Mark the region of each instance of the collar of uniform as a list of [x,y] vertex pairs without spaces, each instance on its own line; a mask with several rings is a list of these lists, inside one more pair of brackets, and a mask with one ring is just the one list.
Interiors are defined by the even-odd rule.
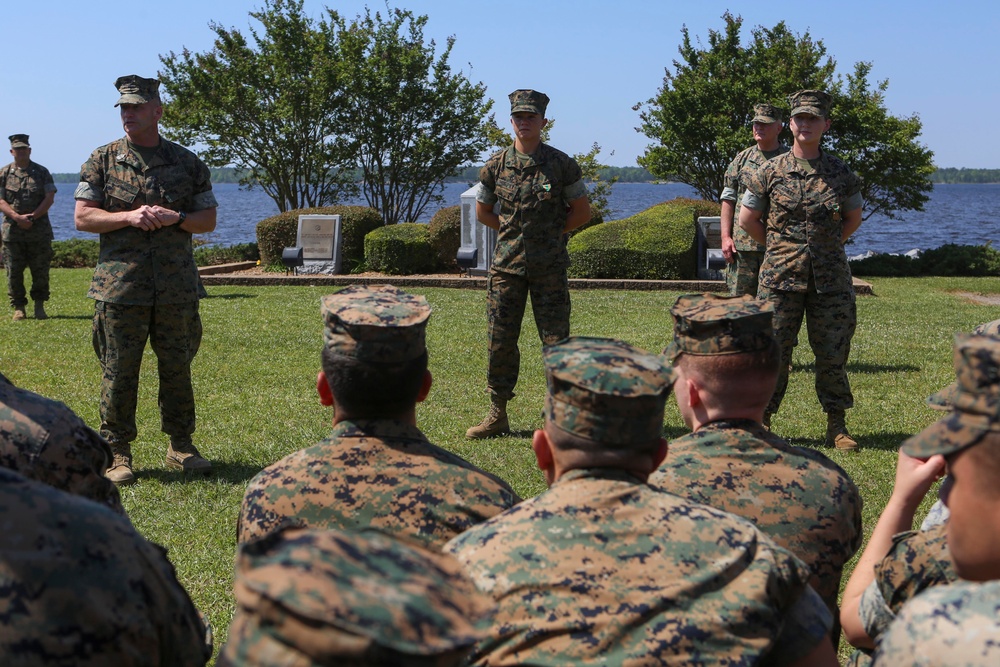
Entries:
[[[805,172],[802,172],[792,150],[772,159],[776,160],[781,159],[786,160],[788,166],[785,170],[789,173],[794,173],[805,176]],[[817,175],[822,175],[828,173],[828,162],[826,159],[827,154],[820,148],[820,155],[814,160],[810,161],[813,170],[812,174]]]
[[547,144],[540,143],[538,149],[533,153],[528,156],[531,160],[527,165],[522,165],[517,156],[517,152],[513,144],[508,147],[505,156],[505,166],[508,168],[520,168],[524,166],[533,166],[546,162],[547,153],[545,150]]
[[[160,139],[160,144],[154,156],[146,166],[147,168],[177,163],[179,159],[170,142],[161,136]],[[119,140],[115,147],[115,158],[116,162],[129,165],[135,168],[141,168],[142,164],[129,147],[128,137],[124,137]]]
[[707,430],[712,430],[716,431],[721,430],[737,429],[751,431],[764,428],[761,424],[751,419],[740,418],[734,419],[727,419],[723,418],[703,424],[699,427],[698,431]]
[[330,438],[366,437],[379,438],[388,438],[426,441],[426,437],[416,426],[403,421],[392,419],[358,419],[354,420],[345,420],[335,424]]
[[567,482],[583,479],[596,479],[627,482],[633,484],[644,484],[642,480],[633,474],[625,470],[617,468],[577,468],[569,471],[560,476],[553,486]]

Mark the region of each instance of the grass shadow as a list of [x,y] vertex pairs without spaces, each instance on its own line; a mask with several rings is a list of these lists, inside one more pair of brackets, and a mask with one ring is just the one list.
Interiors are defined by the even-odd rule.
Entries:
[[[908,364],[887,364],[853,363],[848,362],[847,369],[848,373],[867,374],[871,375],[878,374],[900,372],[918,372],[922,370],[919,366]],[[792,370],[794,372],[815,372],[815,363],[808,363],[806,364],[794,364]]]
[[258,298],[256,294],[239,293],[227,294],[210,294],[205,299],[220,299],[224,300],[241,299],[251,299]]
[[138,481],[145,478],[155,480],[163,484],[173,484],[195,482],[207,480],[228,483],[234,485],[245,485],[261,471],[261,467],[239,463],[228,463],[214,460],[212,469],[208,474],[177,471],[160,468],[152,469],[140,469],[135,471],[135,475]]

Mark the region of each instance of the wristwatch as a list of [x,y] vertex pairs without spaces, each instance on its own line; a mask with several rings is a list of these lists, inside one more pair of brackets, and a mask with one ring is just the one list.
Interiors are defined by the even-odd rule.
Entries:
[[187,215],[188,214],[184,211],[180,211],[178,212],[179,216],[178,225],[182,224],[185,222]]

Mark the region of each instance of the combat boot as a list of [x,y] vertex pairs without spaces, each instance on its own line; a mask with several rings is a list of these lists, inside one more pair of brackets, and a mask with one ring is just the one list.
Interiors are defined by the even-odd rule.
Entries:
[[14,321],[18,321],[26,319],[26,315],[25,311],[23,307],[15,308],[12,319]]
[[179,439],[171,439],[165,459],[166,465],[171,468],[187,472],[206,473],[210,472],[212,467],[211,462],[202,457],[190,439]]
[[849,434],[845,422],[845,415],[844,411],[832,411],[826,414],[828,419],[826,437],[826,445],[844,451],[849,451],[857,449],[858,445],[857,441]]
[[34,305],[34,318],[37,320],[45,320],[49,318],[45,311],[44,307],[44,303],[40,301],[36,301]]
[[468,429],[465,436],[470,439],[483,439],[501,435],[510,434],[509,422],[506,410],[507,399],[492,397],[490,409],[486,417],[478,424]]
[[112,445],[113,458],[112,465],[105,472],[105,477],[111,481],[117,486],[122,486],[129,485],[135,482],[135,478],[132,467],[132,457],[130,445],[118,446]]

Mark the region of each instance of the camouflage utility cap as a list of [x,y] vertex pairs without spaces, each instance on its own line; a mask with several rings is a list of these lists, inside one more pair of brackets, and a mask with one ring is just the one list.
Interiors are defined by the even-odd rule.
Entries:
[[323,297],[321,308],[324,320],[324,342],[334,353],[366,362],[396,364],[419,358],[426,350],[426,324],[431,313],[431,309],[425,297],[406,293],[391,285],[376,286],[350,286],[337,293]]
[[453,557],[413,545],[374,530],[358,531],[286,529],[239,547],[234,590],[238,605],[227,643],[220,652],[218,665],[321,665],[342,664],[389,665],[456,665],[478,641],[485,637],[495,606],[491,598],[479,592]]
[[663,358],[632,346],[622,341],[602,338],[572,337],[543,349],[548,389],[545,404],[545,418],[559,429],[610,448],[616,445],[632,445],[649,443],[661,436],[665,403],[675,378],[674,370],[665,364]]
[[30,148],[29,141],[29,135],[25,134],[14,134],[9,136],[11,148]]
[[791,116],[802,114],[810,114],[816,116],[827,117],[832,105],[832,97],[827,93],[823,91],[813,90],[801,90],[789,96],[789,104],[791,108]]
[[951,397],[951,412],[946,416],[903,443],[902,450],[908,455],[919,458],[927,458],[936,454],[948,455],[975,444],[988,432],[1000,432],[1000,338],[973,334],[956,334],[954,360],[957,377],[955,390]]
[[748,295],[727,296],[706,293],[681,295],[670,309],[675,321],[673,339],[663,353],[670,359],[675,359],[681,353],[703,356],[733,354],[765,350],[773,344],[772,322],[773,306],[770,302],[756,299]]
[[509,94],[509,98],[511,105],[511,114],[519,112],[525,112],[536,113],[544,117],[549,100],[548,96],[540,92],[528,89],[519,89]]
[[161,82],[157,79],[145,78],[135,75],[127,75],[118,78],[114,84],[121,96],[114,106],[116,107],[122,104],[142,104],[159,99],[158,88]]
[[783,121],[782,112],[778,107],[768,103],[762,103],[754,106],[754,116],[751,122],[758,123],[764,123],[769,124]]
[[[926,401],[928,406],[937,410],[950,410],[955,396],[958,389],[957,381],[932,395]],[[973,334],[1000,337],[1000,320],[996,320],[979,325],[973,330]]]

